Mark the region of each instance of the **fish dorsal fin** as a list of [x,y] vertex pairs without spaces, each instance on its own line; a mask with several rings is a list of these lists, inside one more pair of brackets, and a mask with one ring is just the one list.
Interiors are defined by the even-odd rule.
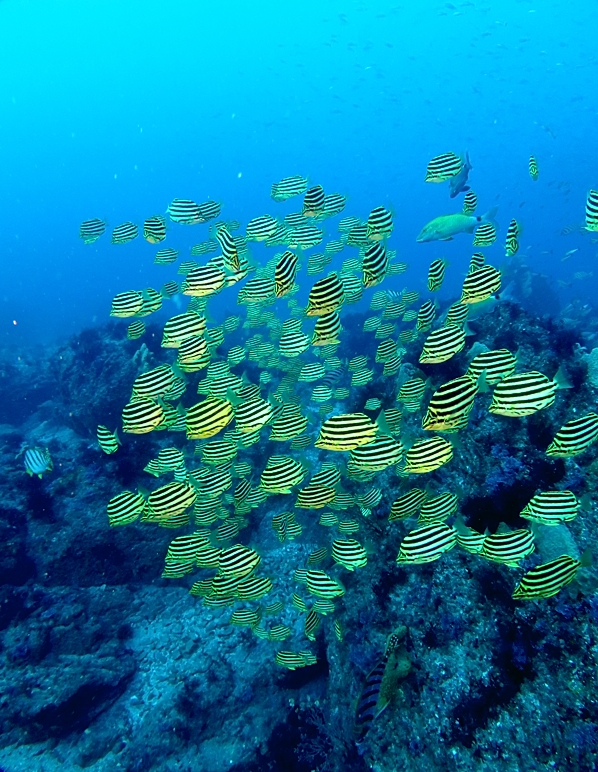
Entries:
[[557,371],[554,377],[553,381],[556,385],[558,389],[568,389],[573,388],[573,383],[572,385],[561,366]]

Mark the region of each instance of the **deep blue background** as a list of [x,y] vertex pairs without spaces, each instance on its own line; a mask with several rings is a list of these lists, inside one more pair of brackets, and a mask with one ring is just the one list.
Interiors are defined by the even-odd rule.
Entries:
[[[153,267],[154,248],[140,238],[130,245],[110,246],[108,234],[91,247],[77,239],[80,221],[90,217],[105,217],[111,226],[162,212],[174,196],[223,202],[222,217],[247,222],[253,215],[297,211],[300,201],[276,204],[269,199],[270,184],[283,176],[299,173],[349,197],[346,213],[365,217],[372,207],[384,203],[395,212],[396,226],[390,244],[411,267],[408,274],[388,281],[388,288],[422,288],[430,259],[446,254],[451,264],[444,293],[457,290],[472,251],[468,235],[447,244],[415,244],[415,236],[431,217],[460,209],[461,201],[449,201],[447,186],[423,185],[426,163],[436,153],[468,148],[475,168],[470,177],[483,211],[498,202],[501,235],[486,257],[500,266],[507,223],[515,215],[525,227],[520,246],[534,268],[569,282],[576,271],[592,271],[596,249],[589,235],[559,236],[564,224],[583,221],[587,191],[598,184],[596,164],[596,3],[563,1],[443,2],[261,2],[206,3],[188,0],[166,4],[152,0],[3,0],[0,13],[0,342],[45,342],[107,319],[112,295],[125,289],[158,286],[175,275],[175,268]],[[177,246],[187,258],[189,246],[207,238],[207,226],[184,227],[172,224],[165,245]],[[592,299],[596,285],[594,276],[564,292]],[[541,178],[533,184],[526,169],[530,152],[538,158]],[[564,252],[578,246],[580,251],[563,263]],[[326,225],[331,238],[336,237],[334,220]],[[215,303],[236,303],[223,294]]]

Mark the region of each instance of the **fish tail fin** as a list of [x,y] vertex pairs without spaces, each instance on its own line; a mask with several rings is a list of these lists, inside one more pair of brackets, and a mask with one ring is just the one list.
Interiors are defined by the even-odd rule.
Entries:
[[485,213],[482,217],[481,221],[489,223],[495,226],[498,231],[499,228],[498,224],[495,219],[498,212],[499,206],[494,206]]
[[522,358],[520,351],[520,348],[518,348],[516,352],[514,354],[516,367],[520,365],[519,364]]
[[180,378],[186,382],[187,382],[187,378],[186,374],[179,366],[176,362],[171,365],[171,368],[176,377]]
[[463,443],[458,434],[458,429],[451,433],[450,442],[455,449],[460,450],[464,448]]
[[543,526],[535,521],[529,521],[529,530],[533,533],[534,538],[538,538],[539,536],[543,534]]
[[590,495],[586,493],[582,495],[579,499],[581,509],[588,512],[592,510],[593,503]]
[[478,393],[486,393],[491,390],[487,381],[487,371],[485,368],[481,373],[477,380]]
[[437,493],[435,489],[429,481],[425,486],[424,491],[424,501],[425,501],[437,495]]
[[586,549],[582,554],[580,558],[581,567],[588,567],[592,566],[593,562],[592,554],[590,549]]
[[392,430],[386,418],[384,410],[381,410],[376,420],[376,424],[380,433],[392,436]]
[[313,473],[315,468],[314,462],[310,460],[307,456],[305,452],[302,452],[299,456],[299,460],[303,466],[304,466],[308,473]]
[[569,389],[573,388],[573,384],[569,380],[566,375],[562,367],[559,367],[555,375],[553,380],[556,385],[558,389]]
[[243,403],[243,399],[235,392],[229,387],[226,393],[226,399],[235,407],[236,407]]

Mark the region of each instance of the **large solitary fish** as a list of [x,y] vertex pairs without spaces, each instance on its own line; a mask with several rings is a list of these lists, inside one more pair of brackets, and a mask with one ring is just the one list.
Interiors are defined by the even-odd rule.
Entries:
[[472,234],[477,227],[484,223],[490,223],[495,224],[493,221],[499,207],[494,207],[485,214],[479,216],[460,213],[440,216],[435,218],[426,225],[424,227],[416,239],[417,242],[428,242],[436,240],[441,240],[445,241],[452,240],[453,236],[462,233],[468,233]]

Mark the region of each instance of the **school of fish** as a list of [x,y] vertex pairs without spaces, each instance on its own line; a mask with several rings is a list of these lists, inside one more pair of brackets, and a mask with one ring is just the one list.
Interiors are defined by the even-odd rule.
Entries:
[[[365,219],[346,215],[336,222],[336,233],[329,239],[322,224],[344,212],[345,198],[295,175],[272,185],[273,203],[301,197],[298,212],[281,217],[262,213],[251,220],[239,236],[240,222],[219,220],[221,204],[175,198],[166,211],[171,221],[182,225],[209,224],[204,240],[191,248],[191,259],[179,263],[180,284],[170,279],[160,288],[123,289],[112,301],[111,316],[129,320],[128,339],[141,339],[146,332],[143,320],[176,294],[189,300],[185,311],[170,317],[163,327],[162,348],[174,350],[169,361],[137,376],[122,414],[122,433],[139,434],[162,431],[185,437],[147,461],[145,471],[159,483],[149,493],[125,490],[107,502],[109,525],[120,526],[140,521],[176,531],[166,553],[163,578],[180,578],[199,571],[189,591],[207,607],[230,608],[230,622],[276,644],[275,662],[291,670],[315,664],[316,656],[303,640],[291,648],[284,641],[297,638],[297,623],[288,615],[299,614],[304,638],[313,643],[323,621],[328,620],[338,640],[342,640],[343,573],[363,570],[371,553],[357,536],[383,496],[378,474],[394,468],[398,494],[387,516],[390,524],[416,517],[418,523],[399,540],[396,563],[413,567],[436,560],[456,546],[477,558],[516,567],[535,550],[535,532],[576,518],[581,504],[570,491],[546,490],[533,497],[521,513],[531,527],[478,534],[460,519],[458,494],[417,482],[451,461],[459,449],[450,439],[467,428],[473,405],[485,392],[489,413],[519,420],[550,407],[569,384],[564,373],[519,372],[517,354],[506,349],[483,352],[471,359],[460,376],[440,385],[426,398],[432,380],[422,373],[401,378],[406,343],[418,342],[419,363],[433,367],[465,351],[469,310],[497,296],[501,289],[501,271],[475,251],[464,275],[460,299],[438,317],[439,304],[413,290],[378,289],[382,282],[408,270],[389,246],[395,224],[391,210],[377,205]],[[448,240],[462,233],[473,234],[472,247],[491,246],[497,239],[496,208],[476,216],[477,197],[467,184],[471,165],[468,154],[445,153],[429,161],[425,182],[448,183],[451,200],[464,191],[463,211],[436,217],[423,228],[416,241]],[[272,529],[279,542],[300,538],[307,518],[318,519],[322,544],[294,571],[295,592],[287,599],[277,590],[277,578],[261,573],[259,548],[244,543],[242,534],[256,510],[272,496],[286,496],[284,507],[272,517]],[[575,579],[587,558],[565,555],[522,574],[512,594],[518,600],[549,598]],[[598,439],[598,414],[591,412],[568,420],[545,450],[548,457],[574,457]],[[343,356],[342,312],[371,291],[370,311],[362,329],[378,344],[375,355]],[[112,244],[128,243],[141,233],[150,244],[161,244],[168,236],[167,217],[153,214],[140,226],[126,221],[112,230]],[[395,395],[392,404],[370,395],[358,410],[347,411],[342,404],[380,377],[390,381]],[[217,326],[210,326],[209,303],[225,292],[240,309]],[[441,287],[449,264],[439,257],[429,265],[427,287],[432,296]],[[117,432],[99,424],[97,440],[105,454],[115,454],[121,442]],[[107,230],[104,221],[91,218],[80,225],[80,238],[92,244]],[[35,448],[24,459],[29,474],[47,472],[51,460]],[[402,415],[422,411],[420,437],[402,437]],[[598,231],[598,191],[590,191],[586,207],[586,230]],[[302,267],[313,280],[305,307],[296,302],[297,278]],[[508,228],[503,255],[516,254],[520,227],[514,218]],[[255,241],[275,250],[267,263],[256,264],[249,248]],[[179,258],[178,249],[161,247],[153,262],[168,266]],[[255,453],[252,447],[269,441],[278,443],[275,454]],[[355,249],[336,270],[324,273],[327,266],[350,248]],[[529,158],[529,177],[538,180],[538,162]]]

